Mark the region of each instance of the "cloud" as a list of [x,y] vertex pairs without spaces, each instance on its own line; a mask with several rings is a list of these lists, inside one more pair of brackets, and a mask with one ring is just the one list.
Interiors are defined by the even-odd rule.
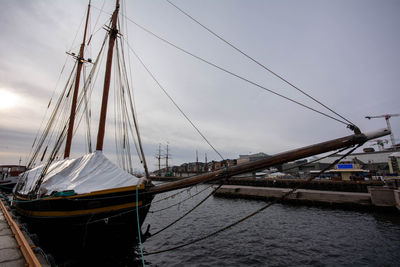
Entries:
[[[384,119],[366,120],[364,116],[398,113],[400,55],[397,50],[400,45],[398,32],[400,6],[396,1],[383,5],[378,1],[369,1],[361,5],[355,1],[321,3],[317,1],[294,2],[202,1],[182,1],[179,5],[206,25],[259,61],[365,130],[374,130],[386,126]],[[199,61],[163,43],[127,22],[130,31],[123,32],[123,38],[129,39],[133,48],[184,112],[223,156],[230,159],[249,152],[264,152],[270,154],[350,134],[344,125],[291,103]],[[6,37],[0,43],[0,87],[19,96],[18,108],[1,112],[0,127],[2,161],[15,161],[19,154],[27,154],[42,119],[66,58],[65,51],[77,52],[82,32],[79,28],[85,13],[86,3],[78,1],[5,1],[0,10],[1,34]],[[132,8],[128,6],[126,15],[158,34],[190,51],[235,73],[324,112],[331,113],[244,57],[163,2],[141,1]],[[175,163],[193,160],[196,150],[209,155],[210,160],[219,158],[180,113],[126,48],[126,54],[130,53],[136,105],[144,146],[152,166],[158,145],[169,142]],[[93,140],[97,132],[99,99],[92,102]],[[107,142],[106,149],[113,156],[113,125],[106,134]],[[83,134],[79,132],[74,143],[76,153],[84,152]],[[400,119],[395,117],[391,121],[396,138],[400,133]],[[61,81],[67,76],[72,60],[68,59]],[[108,19],[104,13],[100,18],[96,30]],[[95,24],[99,11],[94,8],[91,26]],[[109,106],[108,122],[112,125],[113,106]],[[105,11],[113,10],[113,3],[106,3]],[[101,89],[103,81],[101,75],[95,87]],[[104,30],[95,33],[94,45]],[[94,6],[101,7],[102,1],[91,1]],[[88,56],[96,55],[94,50],[87,49]],[[59,82],[55,96],[63,85]]]

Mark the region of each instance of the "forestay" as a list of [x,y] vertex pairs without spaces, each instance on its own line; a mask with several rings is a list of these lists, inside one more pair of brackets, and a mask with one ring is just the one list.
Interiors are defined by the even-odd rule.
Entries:
[[[100,151],[97,151],[75,159],[66,159],[54,162],[50,166],[39,189],[40,195],[49,195],[55,192],[59,192],[69,190],[73,190],[78,194],[88,193],[96,191],[121,187],[138,185],[142,183],[143,179],[132,175],[123,170],[113,163]],[[28,171],[21,175],[21,179],[25,180],[22,185],[18,188],[16,193],[25,195],[32,191],[40,178],[44,165],[41,165]]]

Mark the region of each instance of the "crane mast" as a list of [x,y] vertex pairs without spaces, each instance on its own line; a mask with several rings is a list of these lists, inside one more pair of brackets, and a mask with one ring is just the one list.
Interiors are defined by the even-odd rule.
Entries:
[[394,135],[392,131],[391,125],[389,120],[390,120],[391,117],[395,117],[400,116],[400,114],[383,114],[385,115],[371,116],[366,116],[365,118],[369,119],[380,118],[385,118],[387,124],[387,128],[390,132],[390,137],[392,145],[392,149],[395,149],[395,140]]

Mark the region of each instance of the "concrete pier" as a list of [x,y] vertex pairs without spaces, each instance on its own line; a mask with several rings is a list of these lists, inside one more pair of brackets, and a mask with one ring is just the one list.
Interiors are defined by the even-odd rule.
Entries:
[[14,237],[14,235],[9,226],[2,212],[0,214],[0,266],[25,266],[25,260],[17,242]]
[[[287,197],[284,201],[291,202],[317,204],[336,206],[361,207],[372,207],[371,197],[371,193],[345,192],[299,189]],[[256,187],[250,186],[226,185],[223,186],[215,192],[215,196],[252,198],[269,200],[279,198],[292,189],[284,188]]]
[[371,200],[373,205],[380,207],[392,207],[396,205],[394,189],[386,187],[378,187],[372,186],[367,188],[371,196]]
[[47,266],[47,264],[43,264],[43,261],[39,261],[35,254],[32,250],[31,246],[21,231],[18,226],[12,218],[7,209],[2,200],[0,200],[0,266],[10,267],[29,266]]
[[394,190],[395,199],[395,203],[397,204],[395,204],[397,209],[400,211],[400,190]]

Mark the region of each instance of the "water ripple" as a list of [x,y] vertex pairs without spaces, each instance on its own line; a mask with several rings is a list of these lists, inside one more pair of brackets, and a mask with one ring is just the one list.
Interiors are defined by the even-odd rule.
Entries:
[[[147,263],[152,266],[397,266],[400,261],[400,219],[398,214],[380,214],[301,206],[289,206],[277,204],[248,220],[216,236],[184,248],[160,254],[145,256]],[[210,233],[237,220],[266,204],[262,201],[216,198],[212,197],[191,214],[169,229],[152,238],[148,239],[144,245],[146,251],[150,252],[171,247],[188,242],[194,239]],[[144,225],[151,224],[152,233],[183,214],[208,194],[207,190],[197,197],[180,205],[179,209],[175,207],[159,213],[149,214]],[[171,205],[189,196],[185,193],[165,203],[158,203],[158,208]]]

